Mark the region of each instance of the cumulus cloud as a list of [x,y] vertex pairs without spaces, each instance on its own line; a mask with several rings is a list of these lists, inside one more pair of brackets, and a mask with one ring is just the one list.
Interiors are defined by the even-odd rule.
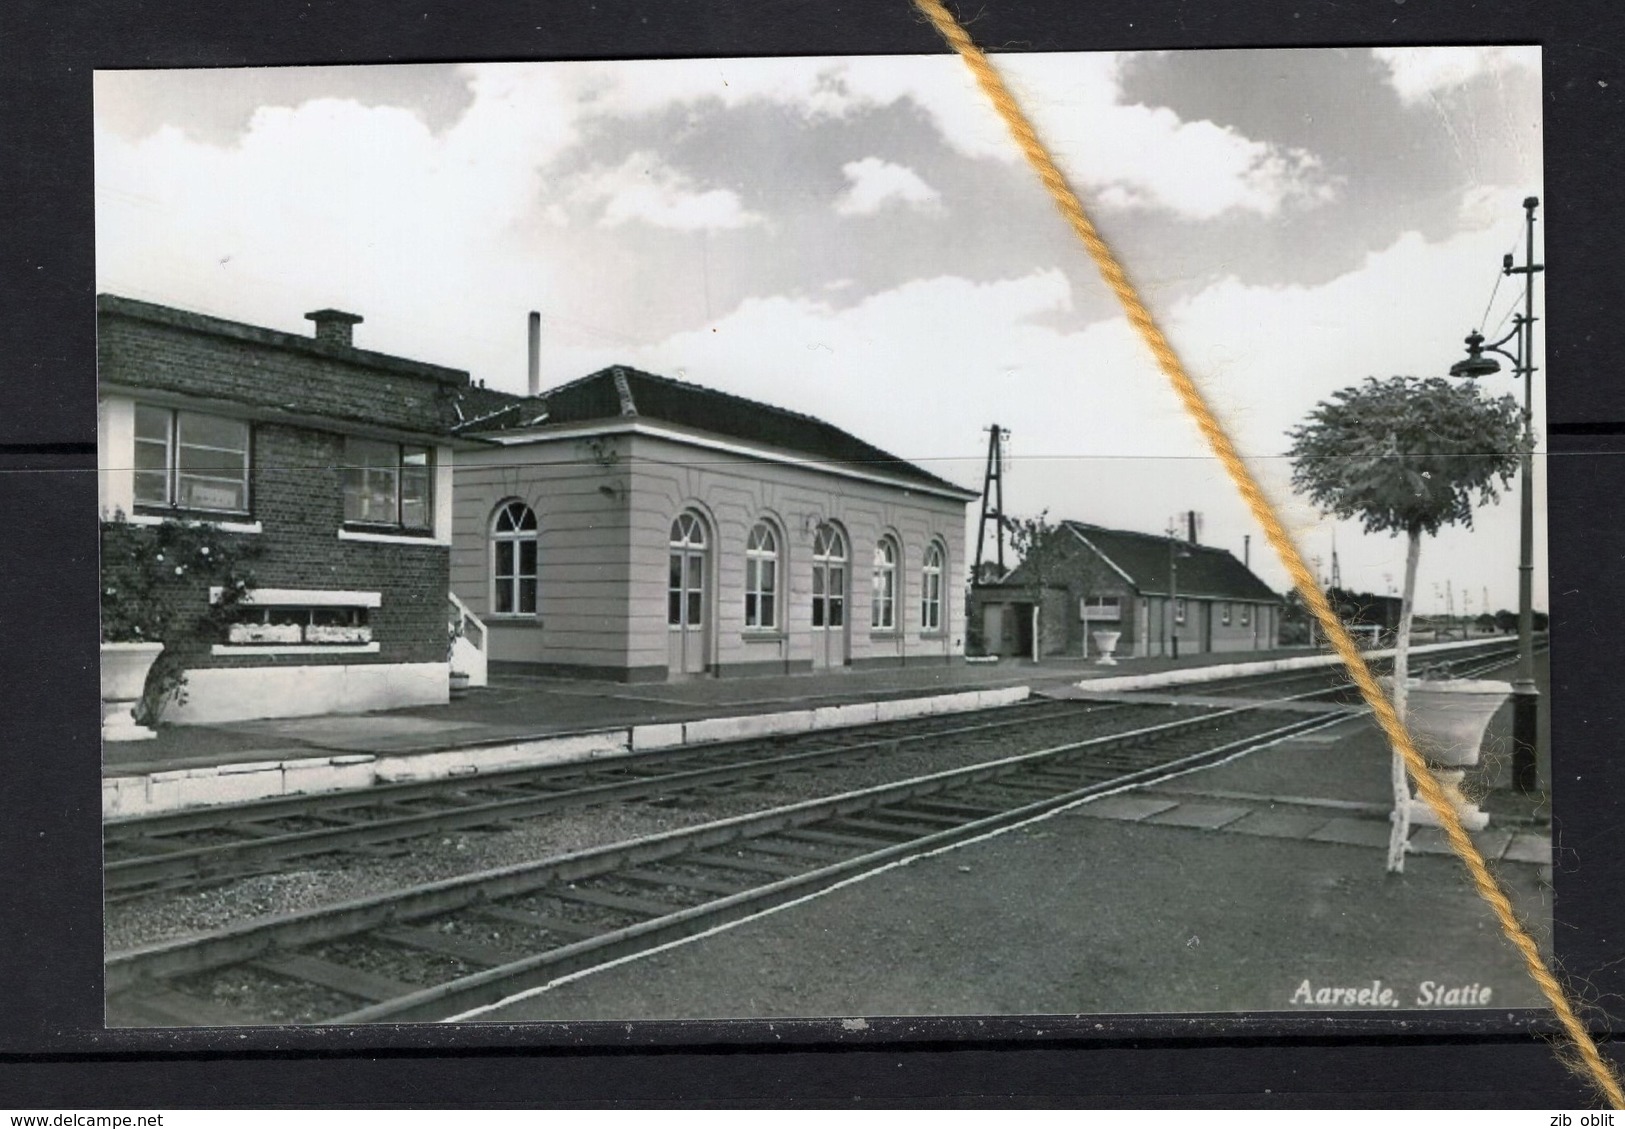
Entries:
[[1476,47],[1375,48],[1372,54],[1387,68],[1390,84],[1406,103],[1423,101],[1441,92],[1461,86],[1475,78],[1517,68],[1539,73],[1540,51],[1537,47],[1486,46]]
[[[1333,197],[1338,186],[1313,153],[1255,140],[1209,121],[1187,122],[1168,109],[1123,103],[1120,78],[1121,54],[1019,54],[1001,57],[997,64],[1043,137],[1073,181],[1112,206],[1163,209],[1197,221],[1235,210],[1268,215],[1288,205],[1310,206]],[[907,100],[928,119],[946,144],[968,157],[1013,162],[1024,159],[1003,122],[962,64],[951,56],[813,59],[671,60],[637,65],[580,64],[568,72],[585,114],[630,115],[708,101],[727,107],[763,100],[795,108],[811,119],[838,118]]]
[[[619,361],[817,415],[973,488],[980,478],[986,426],[996,422],[1012,430],[1011,506],[1022,513],[1040,510],[1154,532],[1180,508],[1204,511],[1209,531],[1240,555],[1242,531],[1254,532],[1255,563],[1274,584],[1286,585],[1238,495],[1133,329],[1118,317],[1075,331],[1058,330],[1053,315],[1071,309],[1072,289],[1062,272],[1047,270],[981,285],[952,275],[918,280],[847,306],[788,296],[747,301],[708,327],[639,347],[566,349],[550,358],[555,371],[584,372]],[[1324,520],[1291,494],[1286,433],[1320,400],[1369,376],[1442,374],[1460,355],[1460,338],[1482,310],[1483,284],[1498,265],[1506,232],[1491,228],[1432,243],[1412,232],[1367,257],[1358,269],[1317,286],[1262,286],[1226,279],[1161,313],[1165,331],[1296,534],[1324,544]],[[1477,533],[1445,533],[1424,563],[1424,581],[1455,554],[1515,557],[1517,506],[1506,504],[1481,514]],[[1350,581],[1381,589],[1383,573],[1402,567],[1402,547],[1349,530],[1342,550]],[[1505,380],[1484,390],[1496,394],[1517,391]],[[1536,395],[1537,428],[1543,418],[1543,399]]]
[[474,102],[453,127],[436,134],[410,111],[333,98],[258,110],[232,145],[205,144],[170,126],[133,141],[99,126],[95,132],[98,284],[102,289],[301,333],[310,332],[301,312],[329,304],[353,310],[367,319],[357,332],[361,344],[476,371],[498,362],[493,343],[521,323],[529,303],[561,287],[556,268],[520,237],[540,191],[540,168],[576,140],[575,125],[552,75],[531,67],[473,75]]
[[656,155],[646,152],[633,153],[614,169],[600,169],[587,175],[572,195],[575,199],[603,204],[599,223],[609,228],[637,220],[658,227],[684,231],[732,229],[762,223],[764,218],[745,209],[738,195],[729,189],[698,189],[689,178],[666,166]]
[[842,165],[842,171],[848,181],[848,188],[834,201],[835,212],[845,216],[871,216],[888,207],[902,206],[922,210],[941,210],[940,194],[928,185],[912,169],[875,157],[867,157]]

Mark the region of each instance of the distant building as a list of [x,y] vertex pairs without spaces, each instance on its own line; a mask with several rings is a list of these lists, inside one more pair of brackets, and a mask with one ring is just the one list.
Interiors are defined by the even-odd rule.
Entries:
[[[186,663],[186,699],[166,712],[166,720],[184,723],[357,711],[443,702],[448,698],[448,617],[453,451],[474,444],[451,435],[456,399],[469,388],[465,372],[355,348],[351,331],[362,318],[334,310],[314,311],[315,336],[297,335],[104,294],[98,307],[98,455],[100,516],[125,522],[106,526],[107,548],[116,548],[126,529],[173,520],[202,524],[264,546],[253,566],[258,587],[220,638],[163,640]],[[183,595],[201,610],[219,594],[177,579]]]
[[458,456],[451,581],[454,592],[485,621],[492,664],[512,670],[642,681],[950,661],[964,652],[959,595],[964,574],[965,506],[977,496],[822,420],[700,386],[617,366],[527,398],[478,389],[457,434],[482,440],[482,448]]
[[1278,645],[1282,609],[1281,598],[1229,551],[1170,536],[1116,530],[1074,521],[1062,522],[1040,579],[1032,561],[1024,560],[1002,582],[978,585],[972,591],[969,603],[973,634],[983,653],[1020,656],[1032,653],[1033,609],[1041,607],[1042,654],[1084,654],[1086,631],[1120,631],[1117,654],[1127,656],[1271,650]]
[[1403,604],[1402,598],[1397,596],[1381,596],[1367,592],[1356,592],[1342,588],[1327,588],[1326,596],[1333,610],[1343,624],[1351,628],[1360,629],[1366,634],[1375,637],[1373,641],[1391,641],[1397,633]]

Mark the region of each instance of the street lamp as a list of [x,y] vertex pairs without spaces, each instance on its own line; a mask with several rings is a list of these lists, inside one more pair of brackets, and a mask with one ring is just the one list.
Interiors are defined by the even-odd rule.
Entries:
[[[1533,261],[1533,231],[1538,198],[1531,196],[1522,202],[1526,212],[1526,255],[1523,267],[1513,267],[1513,254],[1503,256],[1504,275],[1527,274],[1524,312],[1514,316],[1512,332],[1488,345],[1476,330],[1466,339],[1468,356],[1450,367],[1451,376],[1473,378],[1499,373],[1501,364],[1484,353],[1495,352],[1513,362],[1513,375],[1524,380],[1524,441],[1520,470],[1519,645],[1517,671],[1514,682],[1513,773],[1515,787],[1527,793],[1537,790],[1538,690],[1534,678],[1532,588],[1533,558],[1533,511],[1532,456],[1534,444],[1532,410],[1534,323],[1533,307],[1534,275],[1545,268]],[[1501,347],[1515,341],[1513,353]]]

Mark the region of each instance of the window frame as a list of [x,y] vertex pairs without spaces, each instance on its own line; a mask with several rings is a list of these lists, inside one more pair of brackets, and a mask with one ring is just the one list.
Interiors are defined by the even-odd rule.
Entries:
[[810,625],[813,630],[848,632],[847,606],[850,594],[852,560],[849,540],[845,530],[833,521],[825,521],[815,528],[812,553],[813,579]]
[[[780,629],[780,615],[783,607],[782,592],[783,566],[780,546],[785,542],[774,523],[764,518],[754,523],[747,536],[745,553],[744,630],[753,633],[777,633]],[[770,543],[765,549],[758,544],[758,533],[764,534]],[[765,574],[768,583],[763,583]]]
[[897,611],[899,602],[899,563],[902,553],[899,542],[889,534],[880,537],[876,543],[871,579],[871,631],[881,633],[894,633],[899,630]]
[[[1123,611],[1121,595],[1109,595],[1105,596],[1080,596],[1080,621],[1122,623]],[[1105,614],[1109,606],[1110,614]]]
[[[410,444],[352,436],[344,436],[345,450],[340,467],[342,515],[343,527],[347,529],[390,532],[403,536],[433,540],[435,533],[436,496],[435,483],[437,466],[434,446],[424,443]],[[350,516],[352,484],[358,474],[365,493],[370,476],[386,474],[392,476],[394,520],[384,520]],[[408,504],[405,486],[408,469],[421,471],[423,519],[421,524],[408,524],[405,519],[405,508]],[[376,451],[391,447],[395,453],[393,467],[386,470],[382,464],[356,463],[357,448],[370,447]],[[421,466],[407,462],[409,452],[424,456]]]
[[[490,551],[489,562],[491,583],[489,613],[493,618],[510,619],[532,619],[540,613],[540,588],[539,519],[534,508],[520,499],[507,499],[497,507],[492,516],[489,528]],[[511,571],[505,574],[500,570],[503,546],[511,546]],[[530,573],[523,570],[523,546],[528,543],[532,546]],[[511,529],[500,529],[504,517],[519,510]],[[530,582],[531,606],[527,611],[524,606],[524,583]],[[501,610],[502,595],[506,588],[509,610]],[[528,517],[528,529],[523,523]]]
[[921,635],[941,635],[946,629],[943,613],[942,582],[947,569],[947,553],[940,541],[933,540],[928,543],[921,565]]
[[1174,624],[1177,626],[1185,625],[1186,621],[1187,610],[1186,605],[1186,598],[1176,598],[1174,602],[1175,606],[1174,611]]
[[1221,626],[1231,626],[1233,617],[1233,605],[1231,601],[1224,601],[1221,605]]
[[[140,423],[143,412],[158,413],[164,416],[163,469],[141,469],[139,457],[132,461],[131,502],[136,512],[159,513],[180,512],[210,515],[253,516],[254,429],[251,422],[243,419],[136,401],[132,413],[132,441],[137,454],[145,446],[155,445],[155,440],[141,436]],[[185,449],[240,454],[242,458],[241,493],[243,501],[241,508],[188,505],[181,502],[183,479],[239,483],[237,479],[214,473],[185,472],[182,453]],[[240,428],[243,438],[241,449],[182,442],[182,423],[187,418],[224,422]],[[164,502],[141,498],[139,484],[143,476],[159,474],[164,476]]]
[[1239,625],[1245,627],[1251,626],[1252,622],[1252,607],[1249,603],[1243,602],[1239,606]]

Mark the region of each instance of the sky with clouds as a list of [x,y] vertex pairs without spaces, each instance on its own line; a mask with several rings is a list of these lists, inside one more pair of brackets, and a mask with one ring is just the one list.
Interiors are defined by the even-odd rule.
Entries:
[[[1155,532],[1187,508],[1203,513],[1203,540],[1240,551],[1252,533],[1254,567],[1278,589],[1287,583],[1241,503],[995,114],[955,57],[938,56],[101,72],[96,81],[98,289],[307,334],[303,312],[331,305],[363,314],[359,346],[466,369],[491,387],[524,390],[526,312],[542,312],[544,388],[619,362],[810,412],[972,488],[979,484],[990,422],[1010,429],[1007,508]],[[1321,398],[1368,376],[1443,374],[1470,328],[1506,331],[1523,279],[1497,279],[1502,253],[1522,246],[1523,197],[1541,194],[1540,54],[1523,47],[1004,55],[996,60],[1181,354],[1284,511],[1306,552],[1329,568],[1333,527],[1290,497],[1285,434]],[[1478,608],[1516,604],[1516,497],[1482,512],[1474,532],[1448,531],[1424,549],[1419,590],[1423,611],[1447,579]],[[1400,578],[1403,547],[1343,523],[1335,531],[1345,584],[1381,591]],[[1485,387],[1518,392],[1504,374]]]

